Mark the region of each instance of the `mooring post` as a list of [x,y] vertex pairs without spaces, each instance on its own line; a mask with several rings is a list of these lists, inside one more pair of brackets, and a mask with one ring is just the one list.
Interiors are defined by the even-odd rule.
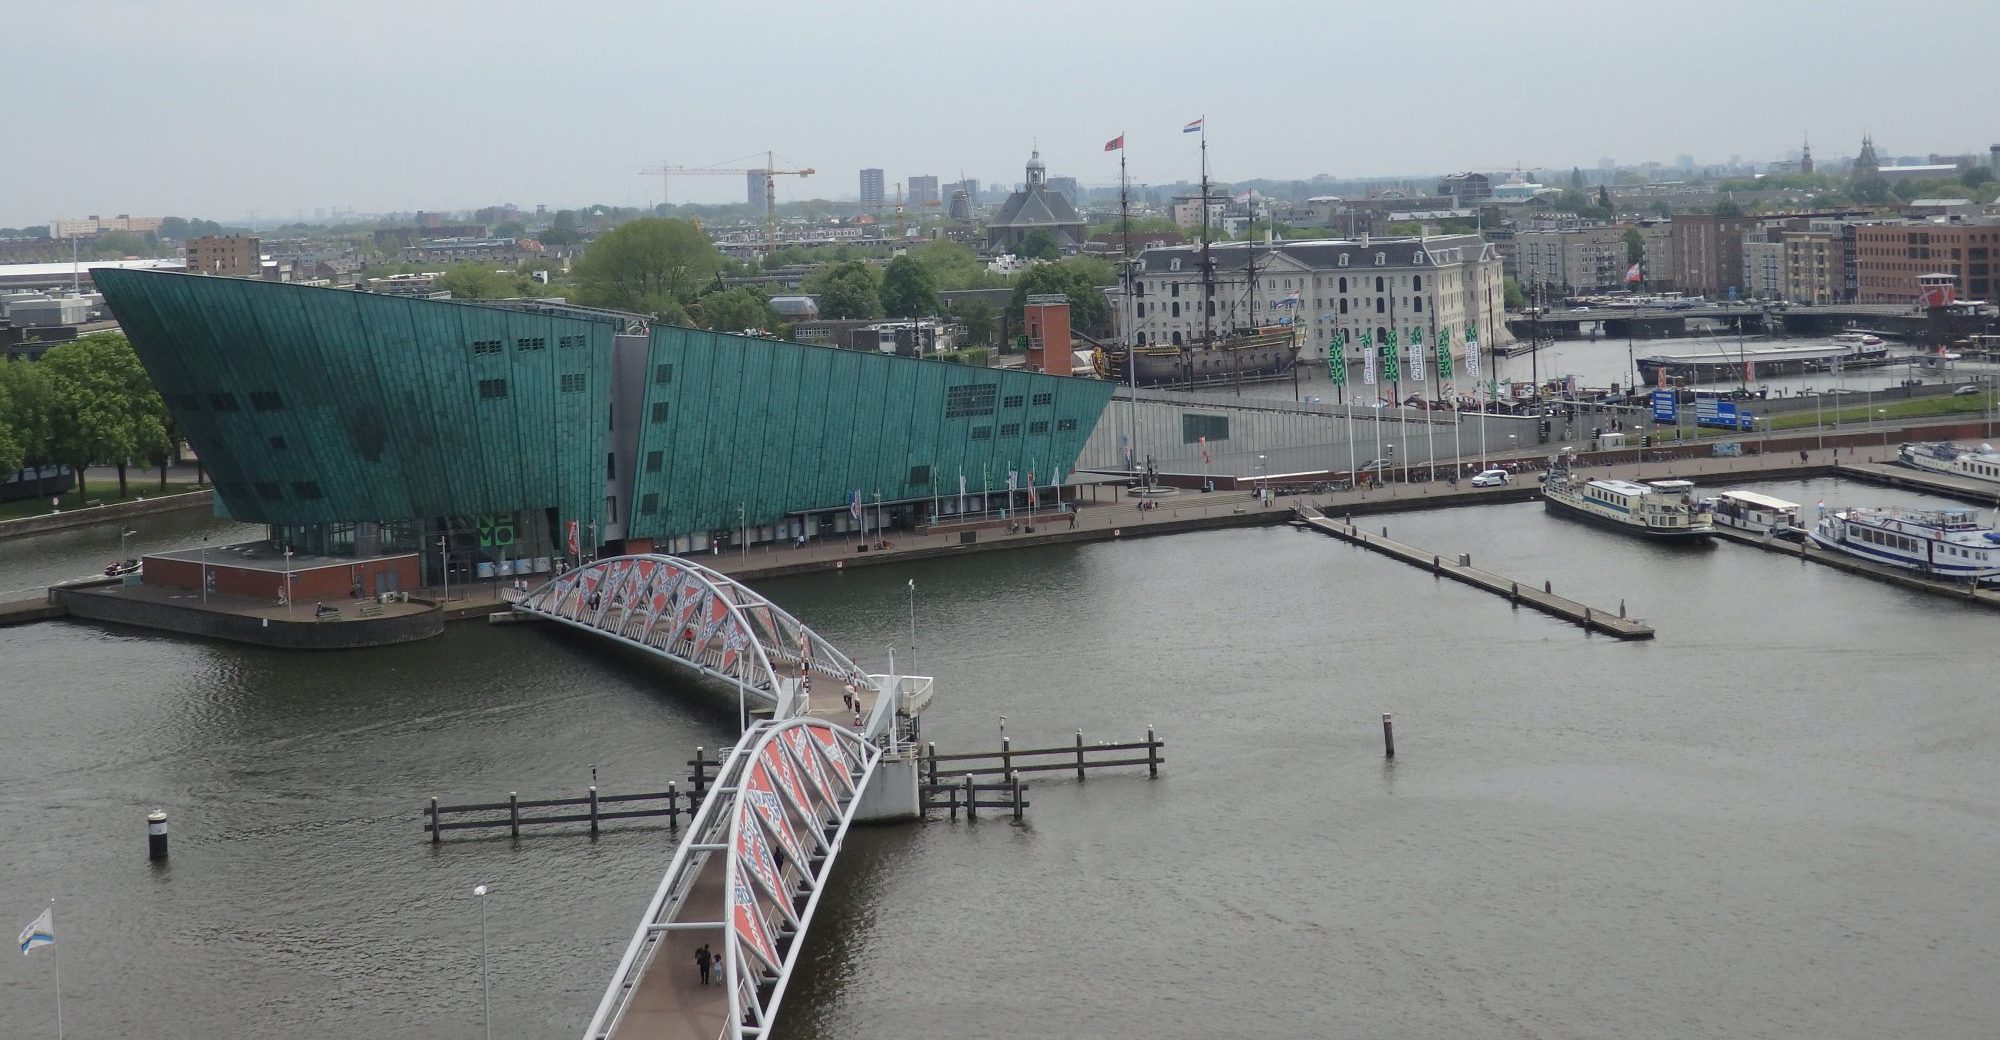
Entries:
[[510,824],[511,836],[519,838],[520,820],[517,792],[510,792],[509,801]]
[[667,796],[669,811],[670,830],[677,828],[678,804],[678,795],[675,782],[669,780]]
[[1023,785],[1017,773],[1010,773],[1009,778],[1012,784],[1013,805],[1012,803],[1013,820],[1020,821],[1023,817],[1024,800],[1023,795]]
[[429,801],[428,813],[430,821],[431,840],[434,845],[440,841],[441,833],[439,826],[439,803],[437,797],[432,796]]
[[1626,606],[1626,602],[1624,598],[1621,598],[1619,608],[1619,616],[1622,620],[1627,617]]
[[594,785],[589,788],[588,795],[589,799],[590,833],[594,836],[599,833],[599,811],[598,788]]
[[1552,580],[1545,580],[1545,593],[1552,594]]
[[928,766],[929,784],[935,787],[938,783],[938,771],[936,743],[934,741],[927,744],[928,752]]
[[1509,594],[1510,602],[1518,604],[1519,598],[1519,587],[1518,582],[1510,582],[1510,592]]
[[1005,775],[1012,772],[1011,761],[1011,738],[1003,736],[1001,756],[1002,760],[1002,773]]
[[1382,537],[1387,538],[1388,536],[1388,529],[1385,525],[1381,529]]
[[1382,723],[1385,746],[1385,757],[1392,760],[1395,756],[1395,748],[1394,743],[1392,713],[1382,713]]
[[169,854],[168,839],[168,817],[164,811],[154,810],[147,815],[147,823],[149,860],[158,861],[167,859]]
[[[705,790],[705,780],[704,769],[705,749],[697,745],[693,778],[694,790],[692,797],[697,798],[701,797]],[[690,811],[692,812],[692,802]]]
[[958,788],[955,786],[948,789],[949,801],[949,815],[952,820],[956,820],[958,814],[959,800]]
[[1584,609],[1583,623],[1587,630],[1591,627],[1593,620],[1592,608],[1586,606]]
[[1435,578],[1441,574],[1441,561],[1439,555],[1433,554],[1433,572]]
[[1147,732],[1147,760],[1150,777],[1157,778],[1158,756],[1157,751],[1158,745],[1153,727],[1149,725]]
[[967,774],[963,779],[967,817],[968,821],[976,820],[976,791],[972,774]]
[[1084,741],[1083,730],[1077,729],[1075,738],[1077,779],[1080,783],[1086,780]]

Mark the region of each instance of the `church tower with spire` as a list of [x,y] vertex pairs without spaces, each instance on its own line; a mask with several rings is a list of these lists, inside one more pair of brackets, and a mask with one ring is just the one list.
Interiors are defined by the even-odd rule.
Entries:
[[1800,162],[1800,172],[1804,174],[1814,174],[1814,166],[1808,135],[1804,140],[1802,155]]
[[1878,172],[1880,167],[1875,148],[1870,135],[1864,135],[1860,152],[1853,163],[1851,174],[1856,177],[1874,177]]

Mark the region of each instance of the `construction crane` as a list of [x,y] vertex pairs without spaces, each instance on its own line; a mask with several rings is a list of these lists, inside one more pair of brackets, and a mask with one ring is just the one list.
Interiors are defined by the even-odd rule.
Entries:
[[657,175],[662,177],[663,193],[663,205],[667,198],[666,192],[669,179],[673,176],[744,176],[752,174],[764,174],[766,212],[767,250],[775,251],[778,242],[775,185],[775,176],[811,176],[817,171],[812,168],[789,170],[776,169],[774,154],[767,150],[765,167],[759,168],[692,167],[666,164],[642,167],[640,173],[647,176]]

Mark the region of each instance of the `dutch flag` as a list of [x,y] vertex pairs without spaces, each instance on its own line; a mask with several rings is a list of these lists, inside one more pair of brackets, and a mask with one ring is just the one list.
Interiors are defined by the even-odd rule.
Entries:
[[40,946],[53,945],[55,941],[52,907],[46,909],[20,934],[20,948],[25,956],[33,949]]
[[1203,127],[1203,118],[1199,118],[1186,124],[1183,128],[1183,133],[1196,133],[1201,131]]

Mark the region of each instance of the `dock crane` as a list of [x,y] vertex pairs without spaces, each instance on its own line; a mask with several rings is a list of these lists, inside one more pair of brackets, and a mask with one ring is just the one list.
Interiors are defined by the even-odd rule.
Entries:
[[642,167],[640,173],[647,176],[662,176],[663,188],[662,202],[666,201],[666,186],[671,176],[742,176],[750,174],[763,174],[765,183],[767,250],[775,250],[777,246],[777,223],[775,189],[775,176],[791,176],[808,177],[817,172],[814,168],[783,170],[776,168],[774,154],[767,150],[765,167],[759,168],[694,167],[666,164]]

